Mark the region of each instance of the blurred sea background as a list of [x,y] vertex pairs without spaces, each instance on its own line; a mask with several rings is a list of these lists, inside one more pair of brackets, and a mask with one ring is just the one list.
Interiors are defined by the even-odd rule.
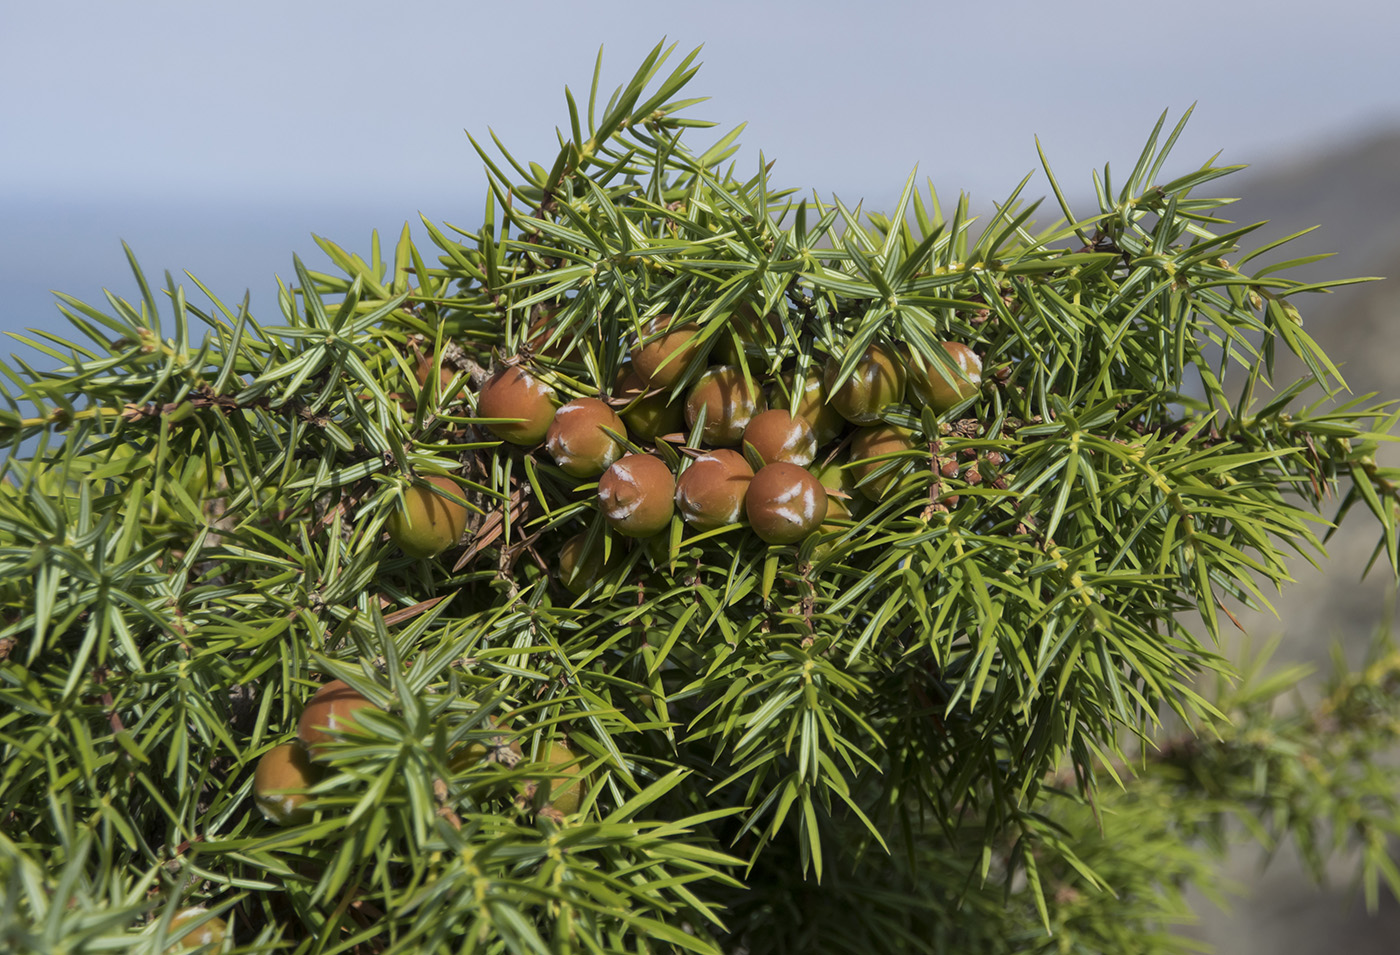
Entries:
[[[278,325],[275,275],[291,281],[293,253],[314,270],[330,267],[312,233],[367,256],[373,228],[390,249],[406,221],[428,254],[433,251],[417,215],[475,230],[487,186],[463,127],[488,146],[493,129],[521,159],[549,163],[557,147],[553,128],[567,125],[565,83],[583,106],[599,45],[606,45],[601,94],[622,83],[664,32],[679,45],[667,69],[704,42],[692,95],[715,97],[690,112],[719,122],[719,132],[748,120],[738,171],[775,159],[775,181],[889,211],[913,168],[950,204],[964,188],[984,211],[1037,169],[1036,135],[1077,213],[1093,209],[1090,172],[1108,162],[1125,175],[1163,108],[1170,125],[1197,104],[1167,174],[1195,169],[1210,157],[1251,166],[1200,191],[1242,198],[1223,213],[1240,224],[1268,220],[1244,248],[1320,225],[1274,258],[1336,253],[1289,276],[1301,278],[1392,277],[1297,300],[1306,328],[1339,363],[1354,393],[1400,394],[1400,57],[1400,6],[1356,0],[1328,4],[1185,1],[1171,6],[1009,3],[965,12],[880,0],[854,7],[826,0],[790,9],[724,1],[667,12],[651,5],[605,0],[586,11],[549,1],[515,13],[438,0],[409,0],[393,10],[357,0],[284,4],[253,0],[232,10],[153,0],[122,5],[56,0],[42,5],[0,4],[0,220],[0,331],[39,340],[28,328],[68,335],[51,290],[60,290],[105,310],[104,289],[135,302],[139,294],[121,245],[125,240],[157,289],[168,269],[196,305],[208,306],[186,270],[235,308],[246,292],[259,321]],[[1315,887],[1286,850],[1264,867],[1257,849],[1241,848],[1226,864],[1242,891],[1227,913],[1202,900],[1197,935],[1223,953],[1285,955],[1395,953],[1400,935],[1400,905],[1387,897],[1369,917],[1341,859],[1332,885]],[[1322,572],[1296,561],[1297,582],[1276,600],[1278,613],[1241,616],[1253,645],[1280,638],[1279,661],[1306,660],[1325,672],[1334,643],[1354,662],[1396,609],[1396,590],[1381,568],[1361,579],[1376,539],[1375,525],[1361,513],[1333,540]],[[53,361],[14,339],[8,350],[40,367]],[[1046,196],[1048,183],[1035,173],[1024,195]],[[1036,219],[1057,218],[1052,198]]]

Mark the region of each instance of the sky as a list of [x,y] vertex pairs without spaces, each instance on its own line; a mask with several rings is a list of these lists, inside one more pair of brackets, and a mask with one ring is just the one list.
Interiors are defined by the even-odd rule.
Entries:
[[0,330],[10,331],[58,319],[47,289],[60,288],[91,301],[105,288],[135,294],[119,241],[127,239],[149,273],[189,270],[234,299],[251,287],[255,306],[267,307],[295,252],[316,264],[313,231],[363,251],[372,227],[392,234],[419,214],[474,229],[479,220],[486,179],[463,130],[486,142],[493,130],[518,156],[548,165],[557,150],[555,127],[568,125],[564,87],[585,100],[596,56],[603,48],[603,95],[620,85],[662,36],[677,45],[672,63],[700,45],[702,67],[686,92],[711,99],[688,112],[727,129],[746,121],[739,170],[756,169],[761,151],[778,183],[887,209],[913,169],[952,199],[963,189],[983,204],[1004,197],[1037,165],[1037,137],[1070,195],[1088,195],[1091,170],[1109,162],[1126,172],[1163,109],[1173,122],[1194,103],[1195,113],[1175,152],[1178,173],[1220,154],[1223,162],[1276,164],[1400,121],[1400,5],[1390,0],[1178,0],[1172,3],[999,2],[995,4],[816,0],[794,5],[722,0],[683,4],[621,2],[485,4],[439,0],[297,0],[0,2],[0,263],[9,305],[0,307]]

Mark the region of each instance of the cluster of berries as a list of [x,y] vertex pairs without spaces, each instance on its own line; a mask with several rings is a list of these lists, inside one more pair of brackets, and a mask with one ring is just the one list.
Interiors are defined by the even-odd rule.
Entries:
[[307,703],[298,724],[296,740],[275,746],[260,758],[254,773],[254,796],[256,804],[268,820],[281,825],[301,824],[311,817],[307,807],[308,791],[320,776],[317,761],[323,757],[325,744],[337,739],[337,734],[353,727],[355,714],[360,709],[375,706],[372,702],[341,680],[333,680],[320,687]]
[[[338,740],[341,734],[355,728],[357,713],[376,704],[341,680],[335,679],[320,686],[307,702],[298,723],[296,740],[275,746],[260,757],[254,772],[253,789],[255,802],[266,819],[281,826],[299,825],[310,820],[309,791],[321,777],[328,744]],[[553,740],[542,751],[541,760],[549,766],[550,787],[548,805],[560,813],[569,814],[578,811],[587,779],[581,775],[578,758],[565,741]],[[455,772],[483,762],[514,766],[525,757],[518,741],[502,734],[462,747],[452,756],[450,767]],[[538,787],[531,782],[521,786],[522,799],[533,800]]]
[[[885,467],[891,455],[915,447],[913,432],[881,421],[891,405],[922,403],[941,413],[974,395],[981,385],[981,361],[972,349],[958,342],[941,343],[947,360],[931,368],[909,349],[878,342],[867,347],[844,378],[836,355],[798,381],[791,371],[767,390],[739,365],[738,347],[761,354],[765,335],[776,341],[782,330],[772,315],[764,329],[751,310],[741,309],[730,323],[737,334],[712,346],[709,357],[720,362],[701,370],[682,394],[676,386],[704,349],[701,326],[662,314],[651,321],[623,364],[611,397],[579,397],[560,405],[554,389],[520,362],[501,366],[480,386],[476,411],[484,426],[504,441],[526,448],[542,446],[556,465],[572,478],[597,479],[596,504],[611,530],[630,538],[648,538],[665,531],[675,513],[700,532],[743,522],[767,544],[796,544],[831,518],[850,518],[844,499],[853,492],[877,501],[897,476],[898,467]],[[455,489],[448,478],[431,479],[448,497],[422,485],[410,489],[406,507],[389,522],[390,535],[412,556],[432,556],[460,538],[467,511],[449,497]],[[583,535],[563,545],[561,576],[571,591],[588,587],[591,576],[577,572]],[[663,440],[682,445],[688,434],[699,434],[699,447],[682,447],[686,460],[676,474],[661,456],[633,450]],[[819,453],[846,435],[840,454],[829,454],[814,470]]]

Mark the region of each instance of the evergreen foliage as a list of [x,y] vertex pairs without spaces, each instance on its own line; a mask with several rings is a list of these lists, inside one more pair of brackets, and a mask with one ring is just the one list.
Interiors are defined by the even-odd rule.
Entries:
[[[1321,530],[1360,503],[1380,522],[1377,558],[1396,571],[1396,471],[1375,462],[1396,415],[1368,397],[1337,401],[1345,382],[1301,323],[1291,262],[1244,271],[1264,249],[1238,254],[1251,229],[1222,219],[1216,165],[1157,182],[1181,127],[1158,125],[1128,176],[1095,175],[1098,210],[1077,216],[1051,174],[1061,222],[1037,232],[1020,188],[983,223],[911,180],[885,216],[810,196],[731,167],[738,129],[696,153],[683,143],[695,53],[668,72],[659,46],[611,99],[573,99],[550,169],[477,145],[490,177],[484,224],[474,230],[426,223],[435,253],[402,239],[364,260],[318,238],[338,274],[296,268],[272,323],[192,280],[213,305],[201,309],[169,275],[161,295],[132,261],[140,300],[60,301],[80,339],[24,338],[59,363],[53,371],[8,364],[0,431],[10,443],[0,503],[0,949],[25,952],[164,951],[194,926],[175,914],[196,905],[229,922],[226,950],[311,952],[654,953],[1185,952],[1185,886],[1216,887],[1211,857],[1238,818],[1270,845],[1294,837],[1317,866],[1331,850],[1357,848],[1368,899],[1400,885],[1386,846],[1399,821],[1396,772],[1373,758],[1395,738],[1400,652],[1387,641],[1313,705],[1278,705],[1301,677],[1228,654],[1230,606],[1265,606],[1294,560],[1322,558]],[[625,415],[642,400],[680,400],[721,353],[778,408],[796,409],[805,377],[851,378],[870,344],[886,346],[929,381],[962,381],[942,342],[966,344],[981,359],[982,385],[941,413],[909,394],[877,413],[907,444],[855,469],[847,430],[817,453],[846,472],[848,498],[798,544],[764,544],[742,522],[699,533],[675,515],[659,536],[633,540],[608,527],[590,479],[565,474],[543,449],[499,440],[476,400],[492,371],[509,362],[565,400],[602,397]],[[312,692],[336,678],[373,703],[316,756],[308,816],[279,827],[258,812],[252,781],[260,757],[292,739]],[[664,314],[697,329],[675,383],[641,395],[619,389],[630,350]],[[466,533],[435,558],[407,557],[387,534],[434,509],[466,516]],[[701,444],[703,417],[669,439],[614,435],[678,471]],[[1285,355],[1300,360],[1304,378],[1274,381]]]

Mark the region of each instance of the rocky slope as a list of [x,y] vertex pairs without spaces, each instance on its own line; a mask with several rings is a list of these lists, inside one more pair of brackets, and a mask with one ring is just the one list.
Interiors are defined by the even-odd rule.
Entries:
[[[1391,276],[1390,280],[1346,287],[1335,292],[1296,299],[1307,330],[1341,366],[1353,393],[1400,397],[1400,282],[1400,130],[1388,130],[1289,160],[1263,164],[1225,180],[1227,192],[1244,197],[1225,213],[1239,223],[1271,220],[1243,242],[1246,250],[1316,225],[1321,227],[1272,256],[1276,260],[1333,251],[1333,257],[1285,274],[1306,280],[1356,276]],[[1303,955],[1336,951],[1365,955],[1394,952],[1400,931],[1400,904],[1384,897],[1378,916],[1369,919],[1346,874],[1351,870],[1339,859],[1337,884],[1321,891],[1309,882],[1287,850],[1263,870],[1257,850],[1240,850],[1227,863],[1228,872],[1248,894],[1227,914],[1202,901],[1199,935],[1222,953]],[[1377,527],[1368,515],[1358,512],[1328,545],[1330,559],[1317,571],[1298,561],[1295,583],[1276,599],[1277,614],[1249,613],[1240,616],[1255,647],[1272,637],[1282,637],[1279,659],[1306,660],[1325,672],[1332,646],[1340,641],[1351,661],[1359,660],[1375,630],[1396,615],[1396,590],[1383,565],[1361,579],[1377,539]],[[1387,459],[1400,462],[1400,450],[1390,449]]]

